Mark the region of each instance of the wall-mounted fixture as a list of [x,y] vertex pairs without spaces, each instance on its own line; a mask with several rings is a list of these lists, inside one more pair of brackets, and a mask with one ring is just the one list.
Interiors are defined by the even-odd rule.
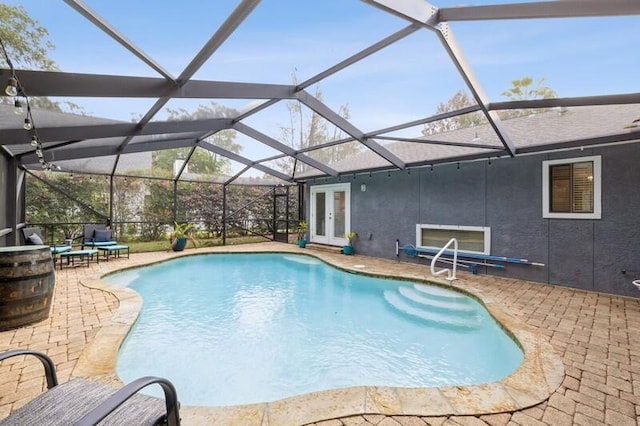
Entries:
[[367,188],[366,184],[364,183],[363,182],[360,186],[361,193],[362,192],[366,192]]

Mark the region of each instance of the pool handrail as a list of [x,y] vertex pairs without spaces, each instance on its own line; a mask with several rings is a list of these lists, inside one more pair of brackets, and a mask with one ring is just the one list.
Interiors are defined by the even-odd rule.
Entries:
[[[456,279],[457,262],[458,248],[458,243],[456,238],[451,238],[447,244],[434,256],[431,262],[431,273],[434,277],[442,274],[446,272],[448,276],[447,276],[446,280],[452,281]],[[444,268],[439,271],[435,271],[435,264],[445,251],[452,243],[454,247],[453,250],[453,255],[452,270],[448,268]]]

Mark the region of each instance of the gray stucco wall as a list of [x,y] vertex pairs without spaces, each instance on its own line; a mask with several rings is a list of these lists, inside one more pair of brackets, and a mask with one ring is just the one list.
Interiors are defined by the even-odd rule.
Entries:
[[[487,161],[466,163],[436,166],[432,172],[429,167],[418,170],[360,175],[351,181],[352,227],[360,236],[353,244],[357,253],[382,258],[395,259],[394,245],[397,238],[402,245],[415,243],[415,227],[417,223],[452,225],[491,226],[491,255],[526,258],[532,261],[544,263],[544,267],[507,264],[504,270],[488,269],[480,272],[603,292],[640,297],[640,292],[631,284],[631,280],[640,279],[640,163],[640,143],[623,145],[493,160],[490,166]],[[542,214],[542,160],[581,157],[591,155],[602,155],[602,220],[543,219]],[[428,263],[401,255],[400,260]],[[362,183],[366,184],[366,192],[359,190]]]

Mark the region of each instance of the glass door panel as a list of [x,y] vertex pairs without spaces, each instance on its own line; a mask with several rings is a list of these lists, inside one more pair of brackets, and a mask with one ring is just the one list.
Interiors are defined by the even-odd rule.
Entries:
[[345,191],[340,190],[334,192],[333,197],[334,204],[333,207],[334,216],[333,221],[333,238],[344,238],[346,231],[346,195]]
[[325,213],[326,207],[326,192],[317,192],[315,196],[315,234],[319,236],[326,236],[326,217]]
[[340,246],[348,243],[344,236],[350,229],[350,184],[346,184],[324,185],[311,187],[311,204],[310,208],[311,216],[310,221],[311,225],[310,234],[310,242]]

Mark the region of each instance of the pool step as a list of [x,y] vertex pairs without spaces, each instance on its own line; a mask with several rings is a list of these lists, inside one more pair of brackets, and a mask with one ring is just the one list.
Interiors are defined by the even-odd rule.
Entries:
[[425,323],[446,328],[453,328],[462,331],[469,331],[481,327],[481,318],[476,314],[472,314],[466,313],[461,315],[460,311],[452,310],[435,310],[424,304],[419,306],[414,301],[407,298],[398,291],[390,290],[384,291],[384,297],[388,304],[403,314],[419,319]]
[[413,287],[415,290],[427,296],[431,299],[435,299],[447,301],[464,301],[468,300],[468,296],[456,291],[436,286],[437,285],[421,284],[415,284]]
[[427,293],[421,292],[411,287],[399,287],[398,292],[405,298],[417,307],[429,310],[430,311],[448,313],[463,316],[474,316],[477,311],[477,306],[468,298],[451,298],[447,299],[430,297]]

